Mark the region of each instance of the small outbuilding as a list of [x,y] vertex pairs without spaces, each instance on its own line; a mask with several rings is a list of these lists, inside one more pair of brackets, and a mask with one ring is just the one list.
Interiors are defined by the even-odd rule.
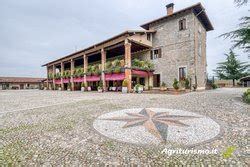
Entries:
[[42,78],[37,78],[19,77],[0,77],[0,90],[17,89],[41,89],[43,86],[43,81],[46,79]]
[[250,87],[250,75],[247,76],[242,78],[241,77],[240,81],[242,84],[242,86],[246,87]]

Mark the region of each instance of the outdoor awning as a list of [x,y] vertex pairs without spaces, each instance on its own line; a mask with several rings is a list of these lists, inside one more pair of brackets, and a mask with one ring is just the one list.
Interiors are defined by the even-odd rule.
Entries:
[[75,83],[84,82],[84,77],[80,77],[78,78],[74,78],[73,80]]
[[135,75],[141,76],[145,77],[153,75],[153,74],[154,73],[140,70],[132,70],[132,74]]
[[56,79],[55,82],[55,84],[61,84],[61,79]]
[[68,78],[64,79],[63,78],[63,83],[69,83],[70,81],[70,79]]
[[91,82],[92,81],[100,81],[100,76],[87,76],[86,80]]
[[105,80],[108,81],[113,81],[124,80],[125,78],[125,73],[120,73],[118,74],[106,74],[105,76]]

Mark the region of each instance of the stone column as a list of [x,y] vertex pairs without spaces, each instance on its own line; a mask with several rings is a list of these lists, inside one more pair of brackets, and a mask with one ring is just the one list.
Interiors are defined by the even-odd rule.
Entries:
[[150,75],[148,79],[149,79],[149,88],[150,86],[153,87],[153,75]]
[[104,69],[105,71],[106,57],[106,52],[103,48],[101,51],[101,55],[102,69],[101,68],[102,72],[102,75],[101,73],[102,77],[100,78],[102,78],[103,86],[103,90],[106,91],[106,85],[105,76]]
[[55,65],[52,66],[53,70],[52,68],[53,72],[52,73],[53,75],[53,89],[54,91],[56,87],[55,80]]
[[83,58],[84,60],[84,74],[85,72],[84,79],[84,83],[86,87],[87,85],[87,76],[86,76],[88,65],[88,59],[87,55],[84,54]]
[[61,89],[64,90],[64,89],[63,76],[62,78],[64,71],[64,64],[65,63],[61,62]]
[[71,90],[74,91],[74,83],[73,79],[74,69],[74,61],[75,60],[71,59],[71,80],[70,78],[71,86]]
[[132,77],[131,62],[131,43],[128,42],[128,40],[125,40],[125,45],[124,43],[125,49],[125,68],[126,66],[125,71],[125,78],[128,82],[128,91],[131,92],[132,90]]
[[47,91],[49,88],[49,67],[47,65],[47,83],[46,81]]

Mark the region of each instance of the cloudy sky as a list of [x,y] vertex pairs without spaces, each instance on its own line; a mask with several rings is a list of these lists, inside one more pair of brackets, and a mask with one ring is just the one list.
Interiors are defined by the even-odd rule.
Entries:
[[[43,64],[89,46],[126,30],[131,29],[140,29],[139,25],[162,16],[166,15],[165,6],[170,0],[107,0],[103,1],[97,0],[76,0],[72,1],[60,0],[0,0],[0,72],[0,76],[15,76],[46,77],[46,69],[40,66]],[[201,0],[201,2],[206,9],[206,11],[215,29],[214,31],[208,33],[207,49],[208,71],[212,75],[212,69],[216,68],[216,63],[225,59],[224,53],[228,51],[231,45],[229,40],[224,40],[217,37],[221,34],[235,29],[239,23],[240,17],[249,15],[247,5],[240,8],[236,7],[232,0],[219,0],[215,1],[207,0]],[[195,0],[171,0],[175,5],[175,11],[194,4],[200,1]],[[238,50],[235,51],[241,56],[239,56],[242,61],[249,61],[247,55]]]

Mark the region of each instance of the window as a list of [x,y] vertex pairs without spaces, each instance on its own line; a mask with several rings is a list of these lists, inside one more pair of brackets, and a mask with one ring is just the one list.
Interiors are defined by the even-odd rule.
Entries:
[[179,28],[180,32],[181,30],[185,30],[186,28],[186,19],[181,19],[179,22]]
[[147,33],[147,40],[150,41],[151,41],[151,34]]
[[198,54],[200,57],[202,53],[202,49],[201,42],[199,42],[198,47]]
[[152,50],[151,53],[151,60],[159,58],[161,58],[161,49],[154,49],[156,50]]
[[183,67],[179,68],[179,81],[184,80],[186,77],[186,67]]

